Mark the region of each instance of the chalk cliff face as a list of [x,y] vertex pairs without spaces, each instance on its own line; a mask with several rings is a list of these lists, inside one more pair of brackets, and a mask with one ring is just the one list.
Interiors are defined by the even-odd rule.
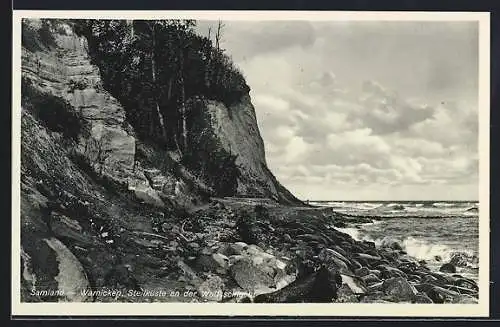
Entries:
[[[89,301],[97,298],[78,292],[90,286],[99,287],[109,285],[118,273],[122,281],[135,267],[172,265],[169,260],[151,253],[135,255],[142,252],[141,245],[154,246],[158,239],[148,239],[143,236],[158,231],[158,222],[176,210],[184,210],[205,203],[210,196],[217,197],[223,195],[180,158],[179,154],[140,137],[135,128],[129,121],[130,109],[120,103],[123,95],[108,91],[100,68],[91,62],[87,38],[76,35],[68,24],[60,23],[57,31],[52,31],[53,44],[45,46],[22,47],[22,151],[21,174],[22,296],[24,301]],[[198,105],[206,114],[201,126],[213,135],[217,146],[234,156],[238,173],[236,189],[232,196],[268,198],[282,203],[295,204],[301,203],[277,181],[266,166],[263,142],[258,129],[254,108],[247,92],[227,105],[219,101],[203,100]],[[125,278],[129,284],[154,285],[160,278],[148,269],[138,268],[131,279]],[[23,34],[36,33],[41,28],[39,20],[23,23]],[[55,294],[41,294],[31,291],[36,288],[58,290]]]
[[235,103],[228,107],[222,103],[214,101],[208,101],[206,108],[210,115],[210,119],[211,126],[224,148],[228,151],[237,154],[236,163],[240,168],[241,174],[238,180],[238,184],[237,195],[244,196],[265,197],[273,199],[280,202],[289,204],[298,203],[297,199],[283,187],[279,183],[274,177],[267,167],[265,158],[264,145],[259,131],[255,114],[255,110],[250,100],[250,96],[246,94]]
[[[161,196],[175,196],[176,185],[178,193],[187,188],[186,183],[195,185],[198,189],[204,190],[214,196],[221,195],[190,174],[189,169],[182,169],[176,154],[171,151],[160,151],[165,160],[183,170],[183,174],[173,174],[164,167],[150,167],[156,164],[146,162],[157,149],[152,149],[150,143],[143,143],[127,120],[127,112],[117,99],[104,88],[98,67],[92,65],[89,57],[87,41],[84,37],[77,36],[66,26],[65,35],[56,32],[55,37],[57,45],[49,51],[33,52],[23,49],[22,77],[32,82],[32,86],[43,92],[67,101],[72,107],[85,126],[79,135],[75,152],[91,165],[96,172],[128,187],[146,201],[162,206]],[[203,101],[202,108],[208,115],[207,127],[218,140],[221,147],[235,156],[239,174],[235,196],[266,197],[284,203],[300,203],[297,199],[279,184],[267,168],[263,143],[258,127],[254,108],[247,92],[227,106],[221,102],[211,100]],[[145,158],[138,158],[138,153],[145,154]],[[193,195],[197,192],[190,190]]]

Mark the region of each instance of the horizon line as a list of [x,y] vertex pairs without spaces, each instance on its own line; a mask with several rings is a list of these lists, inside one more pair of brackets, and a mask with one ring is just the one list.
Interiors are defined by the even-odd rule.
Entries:
[[417,199],[409,200],[338,200],[332,199],[334,200],[303,200],[305,203],[305,201],[314,202],[405,202],[410,201],[431,202],[479,202],[479,200],[478,199],[474,200],[470,199],[460,200],[439,200],[441,199],[435,200],[415,200]]

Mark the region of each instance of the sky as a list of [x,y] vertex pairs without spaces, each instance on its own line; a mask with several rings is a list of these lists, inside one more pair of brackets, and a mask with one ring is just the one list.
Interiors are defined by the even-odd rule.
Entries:
[[[250,94],[264,142],[268,166],[282,184],[302,200],[478,200],[478,27],[476,22],[369,22],[365,21],[333,22],[291,21],[225,21],[221,45],[242,71],[251,90]],[[197,24],[199,33],[206,35],[208,28],[216,23],[204,21]]]

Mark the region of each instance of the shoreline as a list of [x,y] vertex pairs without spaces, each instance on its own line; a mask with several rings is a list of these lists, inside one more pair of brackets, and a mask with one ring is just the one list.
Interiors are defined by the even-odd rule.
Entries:
[[[340,271],[343,278],[342,283],[338,285],[342,294],[336,301],[358,302],[377,301],[424,303],[431,301],[433,303],[472,303],[477,301],[477,282],[457,273],[458,266],[463,265],[465,258],[451,258],[452,262],[443,262],[439,265],[444,267],[439,271],[435,271],[429,267],[428,263],[407,255],[399,241],[388,239],[377,245],[373,242],[353,239],[350,235],[342,232],[342,228],[356,228],[360,225],[367,225],[381,223],[384,218],[349,215],[337,213],[328,207],[307,208],[281,207],[269,207],[270,225],[284,218],[284,214],[289,215],[285,219],[292,222],[292,226],[300,227],[309,226],[309,222],[314,219],[316,228],[306,231],[310,234],[303,243],[300,236],[296,242],[294,237],[285,239],[282,246],[286,247],[287,241],[311,251],[311,258],[318,258],[312,265],[318,267],[326,267],[330,270]],[[293,232],[291,227],[284,227],[283,231]],[[323,237],[316,238],[314,232],[318,235]],[[306,261],[311,259],[304,257]],[[231,205],[230,201],[225,203]]]
[[118,236],[110,232],[109,236],[117,253],[141,253],[141,256],[130,256],[114,267],[109,284],[90,283],[90,289],[111,288],[121,296],[109,296],[96,292],[91,300],[95,302],[212,302],[235,303],[477,303],[479,289],[476,281],[456,272],[461,262],[443,262],[443,271],[434,271],[424,262],[408,255],[396,240],[387,239],[381,244],[364,240],[357,241],[349,234],[342,232],[342,228],[354,228],[360,224],[373,224],[376,219],[350,216],[334,212],[330,208],[292,207],[264,201],[225,199],[220,198],[186,212],[173,215],[163,221],[151,232],[136,232],[124,228]]
[[[477,251],[465,248],[457,248],[446,242],[437,242],[414,235],[410,234],[403,235],[395,240],[400,244],[404,251],[408,252],[412,257],[419,261],[425,261],[428,267],[434,272],[438,272],[442,265],[455,257],[456,262],[459,256],[463,256],[461,265],[455,267],[458,273],[463,274],[465,277],[473,279],[477,282],[479,277],[478,272],[479,266],[471,262],[464,261],[477,259]],[[357,241],[362,242],[363,240],[374,242],[378,248],[385,237],[374,237],[374,231],[370,230],[370,226],[374,226],[379,224],[383,224],[385,218],[381,218],[369,223],[358,224],[344,228],[338,228],[338,230],[351,236]],[[390,217],[389,220],[410,219],[426,219],[423,217]],[[457,217],[468,219],[468,217]],[[412,254],[416,252],[420,253]]]

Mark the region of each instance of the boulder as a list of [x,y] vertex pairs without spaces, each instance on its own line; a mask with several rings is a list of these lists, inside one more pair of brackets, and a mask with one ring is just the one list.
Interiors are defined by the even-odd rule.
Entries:
[[399,269],[386,265],[380,265],[376,267],[381,271],[381,278],[383,279],[387,279],[397,277],[401,277],[406,278],[407,276],[406,274]]
[[341,284],[343,285],[339,287],[337,291],[337,298],[336,302],[339,303],[356,303],[360,302],[358,297],[351,289],[347,284]]
[[371,273],[362,277],[361,278],[365,284],[369,285],[374,284],[380,282],[380,279],[375,275]]
[[261,294],[255,297],[254,302],[257,303],[327,303],[337,299],[337,292],[340,282],[339,284],[340,275],[329,272],[325,267],[321,267],[320,269],[302,278],[296,280],[285,287],[275,292],[265,294]]
[[454,285],[465,288],[477,291],[479,291],[479,288],[477,284],[474,280],[466,278],[460,277],[454,283]]
[[288,243],[292,243],[293,241],[292,237],[287,233],[286,232],[283,236],[284,241]]
[[469,295],[466,295],[462,294],[455,298],[455,301],[452,303],[463,304],[477,304],[479,300]]
[[346,259],[335,251],[327,248],[324,248],[318,256],[325,266],[330,270],[338,271],[344,274],[352,274],[346,262],[340,258]]
[[421,276],[413,274],[411,275],[407,275],[407,280],[412,283],[418,283],[422,282],[422,280]]
[[[85,302],[92,301],[90,295],[86,295],[83,291],[88,289],[90,286],[87,276],[83,267],[79,260],[75,256],[63,243],[56,238],[52,237],[44,239],[43,240],[48,247],[51,256],[55,256],[55,264],[58,266],[54,270],[58,273],[54,276],[50,276],[55,282],[56,289],[52,288],[44,289],[44,286],[49,284],[42,278],[47,276],[33,274],[34,279],[34,283],[40,290],[56,292],[59,297],[59,301],[63,302],[67,301],[74,302]],[[40,253],[36,253],[36,255],[40,255]]]
[[375,256],[363,253],[356,253],[355,256],[358,259],[362,259],[370,263],[374,263],[379,261],[383,259],[379,256]]
[[268,267],[261,265],[257,265],[252,262],[245,260],[241,260],[230,266],[230,273],[233,278],[240,287],[247,291],[255,293],[261,293],[269,290],[275,284],[273,272]]
[[425,275],[421,278],[421,282],[424,283],[434,284],[438,282],[438,279],[435,277],[431,275]]
[[453,253],[450,259],[449,263],[457,267],[466,267],[472,265],[477,265],[478,261],[478,260],[477,256],[470,255],[466,253],[462,252],[456,252],[458,253]]
[[330,246],[332,247],[330,248],[334,250],[338,253],[344,256],[345,257],[347,257],[347,254],[345,250],[339,246],[337,245]]
[[442,288],[444,288],[451,291],[456,292],[460,294],[467,295],[471,295],[473,296],[478,294],[479,293],[475,290],[470,289],[454,285],[446,285]]
[[297,235],[296,238],[300,240],[303,240],[311,244],[328,244],[328,242],[325,238],[320,235],[314,234],[300,234],[302,235]]
[[376,249],[376,247],[375,243],[371,241],[365,241],[367,240],[363,241],[362,240],[362,244],[368,247],[368,248],[375,249]]
[[193,250],[197,250],[201,247],[200,246],[198,243],[194,242],[191,242],[187,244],[189,248],[191,248]]
[[264,252],[260,247],[254,244],[251,244],[243,250],[242,254],[245,253],[249,255],[255,256],[260,254]]
[[385,250],[387,251],[381,250],[380,253],[382,257],[386,260],[393,262],[397,262],[400,258],[400,254],[396,251],[392,250]]
[[381,240],[380,247],[384,248],[388,248],[394,250],[399,250],[397,251],[403,250],[403,249],[399,242],[393,238],[389,237],[385,237]]
[[380,270],[376,269],[372,269],[371,268],[370,273],[375,275],[376,276],[380,279],[382,275],[382,272]]
[[444,285],[450,285],[454,284],[457,279],[458,278],[456,278],[449,274],[440,272],[428,272],[428,275],[431,275],[437,279],[436,283],[441,286]]
[[361,277],[368,275],[371,273],[370,269],[366,267],[363,267],[356,269],[354,272],[356,276]]
[[164,203],[159,196],[157,192],[148,185],[150,184],[141,184],[137,183],[139,184],[133,186],[129,186],[129,190],[132,190],[137,198],[145,203],[153,205],[159,207],[164,207]]
[[350,268],[354,271],[363,267],[363,265],[361,265],[361,263],[354,259],[351,259],[350,262]]
[[412,302],[415,303],[433,303],[433,301],[426,295],[428,294],[422,293],[417,293],[414,298]]
[[224,273],[229,263],[229,258],[226,262],[221,254],[215,253],[210,255],[206,254],[203,254],[198,257],[195,262],[195,267],[198,271],[207,272],[213,272]]
[[236,254],[240,254],[245,250],[248,248],[248,244],[247,244],[243,242],[236,242],[230,244],[228,249],[229,253],[229,255]]
[[453,291],[448,290],[438,286],[429,284],[416,284],[415,287],[419,292],[423,292],[435,303],[454,303],[459,295],[459,294]]
[[456,273],[456,269],[454,265],[451,263],[446,263],[442,265],[439,270],[440,272],[451,273]]
[[407,274],[410,274],[416,272],[420,267],[417,262],[409,261],[404,261],[406,262],[402,262],[396,266],[401,271]]
[[228,257],[229,261],[229,265],[231,265],[237,262],[246,258],[247,258],[246,256],[242,255],[232,255]]
[[329,257],[333,256],[341,260],[347,264],[349,261],[346,257],[346,256],[340,253],[339,252],[329,248],[325,248],[322,252],[324,252],[323,255],[327,256],[325,257]]
[[342,280],[342,284],[343,284],[347,285],[354,294],[361,295],[366,293],[367,292],[366,287],[363,286],[361,280],[355,277],[347,275],[341,274]]
[[367,286],[367,292],[370,293],[382,291],[383,282],[381,281],[382,282],[375,283]]
[[214,253],[213,252],[212,257],[217,263],[221,269],[225,269],[228,267],[229,263],[229,258],[222,254],[218,253]]
[[392,298],[390,297],[389,297],[382,292],[377,292],[370,294],[363,297],[362,298],[360,302],[363,303],[389,303],[394,302]]
[[414,297],[417,293],[417,291],[414,286],[410,284],[407,280],[401,277],[396,277],[385,280],[382,286],[383,291],[387,295],[393,296],[395,298],[400,302],[407,301],[412,301]]
[[207,280],[203,281],[198,287],[198,293],[200,297],[208,301],[222,301],[224,288],[224,282],[220,277],[216,276],[210,276]]

